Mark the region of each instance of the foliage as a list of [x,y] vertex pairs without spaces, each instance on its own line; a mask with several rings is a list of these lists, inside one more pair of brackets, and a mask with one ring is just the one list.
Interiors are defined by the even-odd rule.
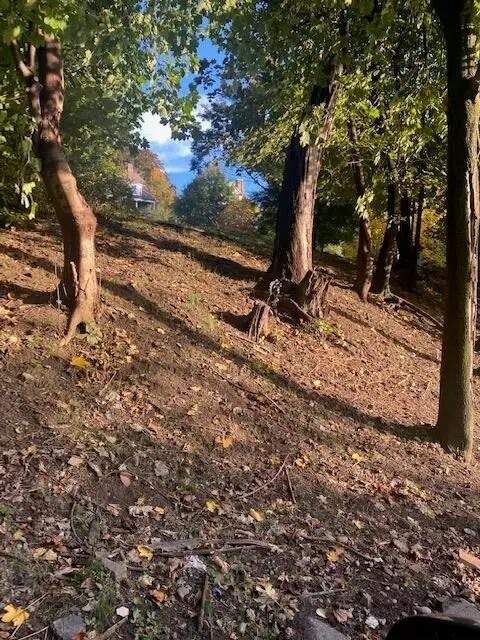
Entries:
[[258,207],[249,199],[245,197],[241,198],[234,197],[229,200],[224,208],[221,212],[218,218],[217,225],[223,229],[233,231],[251,231],[254,229],[256,220],[258,213]]
[[182,194],[177,201],[175,209],[176,218],[181,221],[194,226],[207,227],[219,226],[223,212],[233,199],[233,189],[217,165],[213,162],[204,171],[194,178],[190,184],[186,186]]
[[129,154],[126,158],[134,163],[136,169],[145,181],[151,194],[157,199],[157,207],[155,217],[161,220],[167,220],[172,218],[174,213],[174,206],[176,198],[176,192],[175,188],[170,181],[165,171],[163,164],[155,153],[149,149],[143,149],[138,152],[133,154]]

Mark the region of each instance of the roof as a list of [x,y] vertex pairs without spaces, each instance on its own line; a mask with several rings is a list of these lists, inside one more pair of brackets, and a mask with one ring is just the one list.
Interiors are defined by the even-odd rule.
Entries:
[[156,199],[147,189],[145,185],[141,184],[141,189],[138,191],[133,193],[132,196],[134,200],[139,200],[149,202],[156,203]]

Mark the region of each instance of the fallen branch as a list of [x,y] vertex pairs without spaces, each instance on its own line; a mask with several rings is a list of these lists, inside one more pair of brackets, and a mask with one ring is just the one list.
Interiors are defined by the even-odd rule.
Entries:
[[205,613],[205,609],[207,600],[207,596],[209,583],[208,573],[206,571],[205,575],[200,605],[200,610],[198,618],[198,631],[201,632],[203,628],[204,619]]
[[251,496],[255,494],[274,482],[278,477],[281,473],[285,467],[285,466],[290,454],[288,453],[279,469],[272,478],[269,479],[269,480],[253,490],[244,494],[240,495],[237,499],[244,499]]
[[49,629],[49,626],[48,625],[42,628],[37,631],[33,632],[18,639],[19,640],[26,640],[39,634],[44,632]]
[[288,469],[288,467],[285,467],[285,473],[289,490],[291,498],[293,504],[297,504],[296,496],[295,495],[290,476]]
[[255,391],[248,388],[228,378],[217,371],[216,373],[225,381],[242,391],[252,396],[257,399],[259,395],[263,396],[278,410],[285,415],[285,411],[279,404],[263,391]]
[[103,633],[98,636],[96,640],[107,640],[115,634],[118,630],[120,628],[128,621],[128,616],[125,616],[125,617],[121,619],[110,627]]

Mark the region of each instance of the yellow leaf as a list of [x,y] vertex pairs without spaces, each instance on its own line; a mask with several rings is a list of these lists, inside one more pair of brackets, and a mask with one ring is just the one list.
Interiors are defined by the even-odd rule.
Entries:
[[187,415],[192,416],[196,415],[198,412],[198,404],[194,404],[191,408],[187,413]]
[[8,604],[4,606],[5,613],[1,616],[1,621],[5,623],[9,623],[16,627],[18,627],[22,624],[29,619],[30,614],[25,610],[18,608],[11,604]]
[[42,560],[53,562],[57,560],[58,556],[56,552],[51,549],[48,549],[42,556]]
[[331,549],[325,553],[326,557],[329,561],[334,563],[338,561],[340,558],[343,552],[341,550],[337,549]]
[[37,559],[41,557],[46,553],[47,549],[42,547],[34,549],[33,554],[33,556],[36,560]]
[[165,602],[168,598],[167,594],[161,591],[157,590],[154,590],[150,591],[150,594],[157,604],[161,604]]
[[153,553],[152,549],[145,545],[140,544],[136,546],[138,553],[138,555],[142,558],[146,558],[149,562],[153,557]]
[[258,522],[262,522],[265,520],[265,516],[263,512],[252,509],[254,508],[250,509],[249,514],[252,518]]
[[37,447],[35,444],[31,444],[33,445],[30,445],[26,448],[21,450],[21,453],[23,457],[25,457],[29,455],[33,455],[37,453]]
[[357,452],[355,452],[351,454],[351,458],[356,462],[361,462],[364,460],[363,456],[359,453]]
[[90,362],[83,357],[82,356],[78,356],[76,357],[72,357],[70,364],[75,367],[80,368],[86,368],[90,366]]
[[353,520],[353,524],[354,524],[356,528],[360,529],[360,530],[364,528],[364,524],[359,520]]
[[202,387],[200,386],[191,386],[190,389],[191,390],[195,392],[195,393],[199,393],[197,392],[201,391]]
[[205,506],[208,511],[212,513],[214,513],[217,511],[218,511],[219,506],[216,502],[212,500],[208,500],[207,502],[206,500]]
[[158,506],[157,505],[154,509],[155,512],[160,515],[164,515],[165,513],[165,508]]
[[16,541],[25,541],[25,538],[22,530],[20,529],[19,529],[15,531],[13,535],[13,539]]
[[230,447],[233,443],[233,437],[231,434],[224,436],[218,436],[215,438],[215,442],[220,445],[225,449]]
[[322,384],[322,381],[317,379],[313,380],[313,385],[315,388],[319,388]]

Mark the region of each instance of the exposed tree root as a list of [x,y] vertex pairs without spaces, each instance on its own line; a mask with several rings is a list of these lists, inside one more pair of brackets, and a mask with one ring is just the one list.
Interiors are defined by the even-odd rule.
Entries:
[[[266,300],[255,299],[253,310],[248,317],[248,328],[249,338],[258,341],[263,336],[268,335],[270,314],[275,314],[286,316],[290,321],[298,323],[308,323],[317,318],[323,318],[328,315],[330,308],[327,300],[332,278],[329,274],[315,270],[308,272],[300,283],[295,283],[289,280],[273,280],[270,284],[268,294],[264,293]],[[262,290],[257,287],[254,291],[256,296],[261,295]]]

